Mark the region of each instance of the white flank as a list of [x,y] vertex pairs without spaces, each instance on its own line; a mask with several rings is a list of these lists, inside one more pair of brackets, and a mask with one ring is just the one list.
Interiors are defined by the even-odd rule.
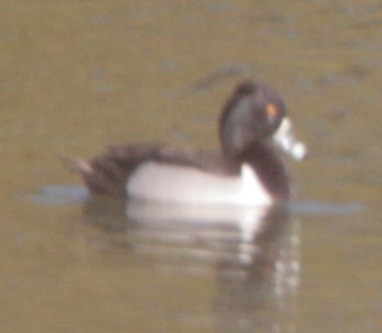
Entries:
[[129,179],[127,186],[127,191],[128,195],[135,198],[149,201],[168,202],[200,205],[202,204],[211,205],[211,204],[264,206],[272,204],[272,198],[265,190],[252,168],[248,165],[244,164],[241,169],[241,175],[236,177],[231,177],[215,175],[190,167],[180,166],[151,161],[145,163],[139,167]]

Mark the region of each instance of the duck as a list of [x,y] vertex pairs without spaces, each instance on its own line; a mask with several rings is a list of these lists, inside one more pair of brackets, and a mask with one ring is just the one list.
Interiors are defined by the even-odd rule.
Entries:
[[81,174],[91,195],[123,196],[130,200],[189,205],[270,206],[274,204],[287,201],[290,197],[290,183],[288,174],[276,145],[299,162],[307,156],[306,146],[302,142],[298,141],[293,133],[292,123],[287,114],[285,103],[278,91],[264,83],[246,79],[238,83],[223,106],[218,123],[218,131],[221,147],[220,151],[177,148],[160,144],[147,143],[110,146],[105,152],[88,159],[64,157],[63,161],[68,168]]

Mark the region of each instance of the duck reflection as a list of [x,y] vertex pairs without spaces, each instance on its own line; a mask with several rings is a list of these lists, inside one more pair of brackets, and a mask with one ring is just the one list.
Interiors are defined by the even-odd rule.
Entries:
[[253,332],[256,328],[258,332],[294,332],[293,323],[294,299],[299,282],[299,232],[298,223],[290,218],[288,208],[284,206],[276,206],[264,208],[222,207],[200,207],[156,204],[121,200],[92,197],[86,205],[84,217],[87,223],[102,229],[118,246],[125,246],[136,254],[145,258],[164,269],[184,272],[192,274],[215,274],[218,291],[214,305],[216,324],[221,332]]

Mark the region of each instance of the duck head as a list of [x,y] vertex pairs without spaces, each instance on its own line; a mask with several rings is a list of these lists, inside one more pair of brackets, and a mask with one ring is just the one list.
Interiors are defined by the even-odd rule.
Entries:
[[295,137],[292,131],[292,124],[290,120],[287,116],[286,109],[284,102],[276,90],[264,84],[248,80],[238,84],[233,94],[226,103],[223,109],[219,125],[219,133],[223,151],[226,156],[234,159],[242,155],[243,151],[250,149],[252,145],[257,145],[272,140],[287,153],[297,160],[301,160],[306,157],[307,151],[304,144],[298,141]]

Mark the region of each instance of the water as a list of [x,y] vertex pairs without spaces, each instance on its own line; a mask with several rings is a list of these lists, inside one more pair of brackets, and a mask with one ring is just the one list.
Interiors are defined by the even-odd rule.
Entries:
[[[306,2],[264,1],[211,1],[194,2],[148,1],[143,2],[97,1],[86,3],[50,1],[48,5],[37,1],[4,2],[0,6],[1,121],[0,125],[2,172],[0,176],[2,187],[0,237],[1,290],[0,327],[7,332],[40,331],[104,332],[379,332],[381,327],[382,228],[381,224],[380,115],[382,75],[379,64],[382,57],[381,26],[382,6],[376,1],[312,1]],[[278,88],[285,97],[298,134],[307,144],[311,152],[311,159],[298,166],[286,159],[293,181],[293,200],[288,206],[272,212],[234,211],[200,211],[136,205],[126,207],[125,202],[117,200],[89,200],[78,178],[61,166],[60,155],[90,156],[101,151],[106,144],[155,140],[176,145],[217,148],[216,121],[220,108],[233,86],[240,78],[249,76],[264,81]],[[252,229],[254,225],[261,226],[259,234]]]

